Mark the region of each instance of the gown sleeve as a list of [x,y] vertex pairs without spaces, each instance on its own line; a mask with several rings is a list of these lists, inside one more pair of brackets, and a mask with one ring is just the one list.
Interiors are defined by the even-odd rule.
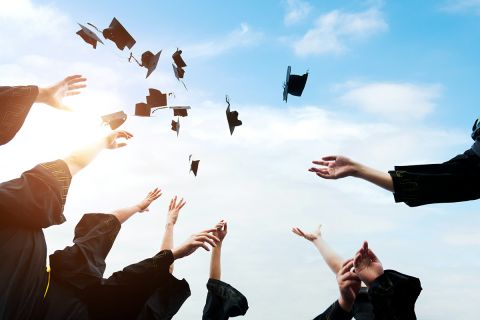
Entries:
[[23,173],[20,178],[14,179],[6,182],[0,183],[0,225],[39,229],[62,223],[66,220],[63,214],[64,207],[72,177],[65,162],[61,160],[57,160],[52,162],[42,163],[36,166],[32,169]]
[[373,307],[376,320],[386,320],[393,319],[412,320],[416,319],[414,308],[417,299],[422,289],[421,284],[419,279],[414,277],[403,274],[393,270],[385,270],[383,275],[377,278],[372,284],[369,289],[369,294]]
[[28,86],[10,87],[0,86],[0,145],[8,143],[16,134],[22,126],[29,112],[31,107],[38,95],[38,86]]
[[404,166],[396,166],[394,170],[388,172],[392,178],[394,187],[394,197],[396,202],[404,202],[409,206],[413,207],[433,203],[446,203],[473,200],[480,198],[480,189],[476,187],[480,178],[480,158],[471,150],[467,150],[465,153],[461,154],[446,162],[438,164],[431,164]]
[[49,257],[52,277],[56,281],[81,290],[93,285],[101,283],[106,266],[105,260],[112,247],[122,225],[115,216],[110,214],[93,213],[83,215],[83,216],[75,228],[74,245],[56,251]]
[[353,316],[352,312],[348,312],[342,309],[338,302],[339,301],[336,301],[331,305],[321,314],[314,318],[314,320],[350,320],[354,317]]
[[171,319],[190,295],[190,290],[186,280],[179,280],[169,273],[169,268],[174,260],[172,252],[168,250],[163,250],[153,257],[128,266],[121,271],[115,272],[108,278],[103,280],[100,285],[89,287],[84,296],[87,302],[92,319]]
[[207,286],[208,292],[205,306],[203,312],[202,320],[225,320],[231,317],[235,317],[241,315],[245,315],[248,309],[248,303],[245,296],[229,284],[219,280],[213,279],[208,279]]

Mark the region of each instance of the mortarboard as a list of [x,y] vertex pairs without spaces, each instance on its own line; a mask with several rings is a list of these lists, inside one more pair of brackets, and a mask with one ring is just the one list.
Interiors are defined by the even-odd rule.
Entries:
[[177,120],[178,121],[172,120],[171,125],[171,129],[177,133],[177,137],[178,137],[180,128],[180,122],[178,117]]
[[173,64],[172,65],[175,76],[177,79],[178,80],[183,79],[185,73],[185,69],[184,71],[181,67],[178,67]]
[[120,111],[114,113],[108,114],[101,117],[103,122],[107,125],[109,125],[112,130],[114,130],[121,126],[126,120],[128,115],[123,112],[124,111]]
[[177,67],[182,68],[186,67],[187,66],[185,62],[184,61],[181,56],[182,52],[182,50],[179,50],[177,47],[176,53],[175,51],[172,55],[173,60]]
[[193,161],[191,160],[192,156],[191,154],[189,157],[189,161],[191,161],[190,164],[190,171],[193,171],[194,175],[197,176],[197,173],[200,160],[193,160]]
[[238,112],[236,111],[230,111],[230,103],[228,95],[226,95],[226,101],[228,105],[226,112],[227,119],[231,135],[232,135],[236,126],[238,126],[242,125],[242,121],[238,119]]
[[156,54],[155,55],[150,51],[146,51],[142,54],[141,59],[141,66],[147,68],[148,70],[146,77],[146,78],[156,69],[162,50],[161,50]]
[[137,103],[135,106],[135,115],[138,116],[150,117],[151,113],[151,107],[145,103],[141,102],[143,103]]
[[121,51],[127,46],[130,50],[136,42],[133,38],[116,18],[113,18],[112,22],[111,22],[109,27],[103,30],[103,36],[107,39],[112,40]]
[[167,104],[167,94],[162,93],[160,90],[149,88],[149,94],[146,98],[148,106],[152,108],[153,107],[159,107],[166,106]]
[[77,32],[76,32],[85,42],[90,44],[92,45],[95,50],[98,42],[102,43],[103,44],[102,40],[98,37],[96,33],[93,32],[93,31],[79,23],[78,23],[81,28],[82,29]]
[[284,84],[283,99],[286,103],[287,102],[288,94],[290,94],[296,96],[301,96],[303,92],[308,76],[308,71],[304,74],[300,76],[301,75],[291,75],[291,66],[288,66],[287,70],[286,79],[286,83]]
[[175,116],[179,116],[183,117],[188,116],[188,114],[187,110],[192,108],[189,106],[173,106],[169,108],[172,109],[173,109],[174,115]]

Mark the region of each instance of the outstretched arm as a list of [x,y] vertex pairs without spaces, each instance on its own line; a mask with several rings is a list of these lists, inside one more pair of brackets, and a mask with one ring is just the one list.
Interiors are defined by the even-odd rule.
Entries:
[[161,250],[172,250],[173,246],[173,234],[174,226],[177,220],[180,211],[186,203],[182,198],[177,204],[177,195],[171,201],[169,206],[169,210],[167,216],[167,220],[165,228],[165,232],[163,238],[161,246]]
[[142,212],[147,211],[150,204],[161,196],[161,190],[157,188],[153,189],[155,190],[150,191],[144,199],[138,203],[132,206],[118,209],[110,213],[110,214],[114,215],[118,219],[120,223],[122,223],[129,219],[133,215],[138,212]]
[[220,241],[218,237],[217,237],[212,234],[217,229],[208,229],[199,233],[192,235],[189,239],[180,246],[172,250],[172,255],[173,253],[174,260],[180,259],[191,254],[201,247],[205,249],[206,251],[210,251],[208,244],[212,247],[216,247],[216,243]]
[[308,170],[315,173],[320,177],[327,179],[338,179],[350,176],[360,178],[370,182],[389,191],[394,192],[393,180],[389,174],[363,165],[355,162],[348,158],[343,156],[333,156],[322,157],[322,160],[313,161],[313,163],[321,167],[312,167]]
[[70,108],[63,104],[63,97],[77,95],[80,93],[79,89],[86,87],[85,81],[87,80],[80,75],[73,75],[67,77],[61,81],[53,85],[46,87],[39,87],[37,96],[35,102],[44,103],[58,109],[69,111],[72,110]]
[[312,242],[318,250],[322,256],[324,260],[332,271],[333,273],[337,274],[340,270],[342,266],[343,261],[341,257],[333,250],[321,236],[321,224],[315,231],[311,233],[305,233],[299,227],[292,228],[292,232]]
[[210,279],[221,280],[221,249],[223,241],[227,233],[227,221],[221,220],[216,226],[213,235],[217,237],[220,241],[217,243],[216,247],[213,247],[212,251],[210,269]]
[[72,176],[77,173],[85,167],[105,148],[110,149],[114,149],[126,146],[125,142],[120,143],[116,140],[120,138],[129,139],[133,137],[131,133],[124,131],[115,131],[104,137],[95,142],[73,152],[70,155],[63,159],[67,165],[69,169]]

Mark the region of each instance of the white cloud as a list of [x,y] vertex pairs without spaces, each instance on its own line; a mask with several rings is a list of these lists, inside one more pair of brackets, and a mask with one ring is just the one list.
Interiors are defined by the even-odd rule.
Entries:
[[450,12],[464,12],[468,13],[475,12],[476,15],[480,14],[480,0],[449,0],[444,3],[441,7],[442,10]]
[[397,121],[421,120],[434,111],[436,102],[440,95],[442,90],[440,85],[418,85],[407,83],[391,83],[385,82],[383,83],[374,83],[354,85],[346,92],[342,95],[340,99],[343,104],[360,109],[362,111],[377,115],[386,119]]
[[185,51],[189,52],[190,57],[211,57],[221,55],[236,48],[246,47],[256,45],[263,39],[263,34],[260,32],[252,30],[250,26],[246,23],[242,23],[239,28],[235,29],[226,36],[199,43],[195,43],[184,47]]
[[337,10],[330,12],[319,17],[316,21],[314,27],[306,32],[303,38],[294,43],[294,50],[297,55],[303,56],[313,54],[326,54],[330,53],[339,54],[345,52],[348,48],[348,43],[353,40],[364,40],[369,38],[374,35],[388,30],[388,25],[383,16],[382,12],[376,8],[372,8],[363,12],[353,13],[348,13]]
[[284,21],[285,25],[292,25],[298,23],[304,19],[308,16],[312,8],[312,6],[307,2],[299,0],[287,0],[286,7],[286,13],[284,17]]
[[467,231],[457,232],[453,232],[446,234],[443,238],[444,242],[450,245],[457,246],[473,246],[477,247],[480,246],[480,233],[476,230],[465,230]]

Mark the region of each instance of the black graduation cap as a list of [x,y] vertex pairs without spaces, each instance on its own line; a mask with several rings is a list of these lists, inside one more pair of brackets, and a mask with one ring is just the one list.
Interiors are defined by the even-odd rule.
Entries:
[[103,30],[103,36],[107,39],[112,40],[121,51],[127,46],[130,50],[136,42],[133,38],[116,18],[113,18],[112,22],[111,22],[109,27]]
[[180,122],[178,117],[177,120],[178,121],[172,120],[171,125],[171,129],[177,133],[177,137],[178,137],[180,128]]
[[178,67],[173,64],[172,65],[175,76],[177,79],[178,80],[185,78],[184,77],[185,71],[182,67]]
[[146,51],[142,54],[141,59],[141,66],[147,68],[148,70],[146,77],[146,78],[156,69],[162,50],[161,50],[156,54],[155,55],[150,51]]
[[172,55],[173,60],[177,67],[182,68],[186,67],[187,66],[185,62],[184,61],[181,56],[182,52],[182,50],[179,50],[177,47],[176,53],[175,51]]
[[90,44],[92,45],[95,50],[98,42],[102,43],[103,44],[102,40],[98,37],[96,33],[93,32],[93,31],[79,23],[78,23],[81,28],[82,29],[77,32],[76,32],[85,42]]
[[150,95],[146,96],[147,104],[151,107],[159,107],[166,106],[167,104],[167,94],[162,93],[161,91],[153,88],[149,88],[149,94]]
[[109,125],[112,130],[114,130],[121,126],[126,120],[128,115],[123,112],[125,111],[120,111],[114,113],[108,114],[101,117],[103,122],[108,125]]
[[303,92],[308,76],[308,71],[304,74],[300,76],[301,75],[291,75],[291,66],[288,66],[287,70],[286,79],[286,83],[284,84],[283,99],[283,100],[287,102],[288,94],[290,94],[296,96],[301,96]]
[[141,102],[142,103],[137,103],[135,106],[135,115],[138,116],[150,117],[151,113],[151,108],[148,104]]
[[242,121],[238,119],[238,112],[236,111],[230,111],[230,103],[228,95],[226,95],[226,101],[228,105],[227,109],[226,110],[226,114],[229,127],[232,136],[235,127],[238,126],[242,125]]
[[191,162],[192,155],[189,156],[190,166],[190,171],[193,171],[194,175],[197,176],[197,173],[200,160],[194,160],[192,161]]
[[188,114],[187,110],[192,108],[189,106],[173,106],[169,108],[172,109],[173,109],[174,115],[175,116],[180,116],[184,117],[189,115]]

